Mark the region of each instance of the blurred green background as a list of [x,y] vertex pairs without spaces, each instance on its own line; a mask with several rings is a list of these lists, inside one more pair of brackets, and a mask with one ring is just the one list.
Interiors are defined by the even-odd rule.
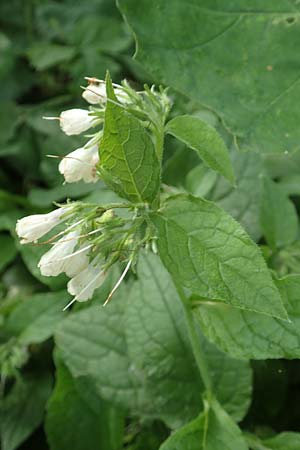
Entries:
[[[57,325],[63,318],[62,308],[68,299],[65,289],[66,281],[65,277],[47,278],[40,275],[37,263],[45,248],[38,246],[21,246],[15,236],[14,231],[17,218],[30,214],[48,212],[53,206],[53,202],[61,202],[69,198],[91,198],[95,201],[103,201],[111,195],[101,182],[92,185],[81,183],[63,185],[63,178],[57,171],[58,160],[45,157],[49,154],[62,156],[75,149],[83,143],[82,137],[67,137],[61,131],[57,123],[43,120],[42,116],[57,116],[64,109],[87,106],[81,96],[80,86],[85,85],[84,76],[103,78],[108,69],[115,83],[127,78],[133,86],[139,87],[151,79],[132,58],[135,47],[131,33],[112,0],[93,0],[85,1],[1,0],[0,5],[0,226],[0,367],[1,372],[0,413],[2,450],[41,450],[48,449],[42,423],[46,404],[53,386],[54,363],[52,356],[53,342],[51,338]],[[261,194],[258,179],[262,169],[262,161],[257,154],[234,154],[233,158],[238,184],[236,191],[200,163],[195,153],[186,151],[184,146],[168,139],[163,182],[182,187],[197,195],[208,194],[241,222],[254,239],[259,240],[262,234],[259,222],[259,202]],[[253,405],[244,423],[249,429],[257,420],[277,429],[298,429],[300,413],[296,407],[289,408],[290,400],[296,406],[300,390],[298,381],[300,371],[298,362],[277,361],[255,364],[255,392]],[[128,450],[156,450],[169,432],[162,422],[140,423],[131,418],[126,420],[126,431],[121,439]],[[233,138],[228,135],[215,115],[178,95],[174,111],[193,113],[217,127],[231,148]],[[267,169],[274,177],[283,175],[284,167],[281,161],[269,159]],[[73,407],[68,398],[61,397],[61,410]],[[58,362],[65,384],[69,376],[67,369]],[[43,300],[46,296],[50,300],[45,307]],[[109,280],[103,290],[109,291]],[[119,423],[116,417],[111,423]],[[245,177],[245,166],[249,172]]]

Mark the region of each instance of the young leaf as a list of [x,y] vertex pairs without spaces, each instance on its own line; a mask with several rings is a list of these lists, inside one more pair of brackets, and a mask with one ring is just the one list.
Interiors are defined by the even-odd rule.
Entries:
[[243,139],[243,143],[249,149],[272,153],[298,150],[300,139],[300,114],[297,101],[300,91],[297,45],[299,12],[292,2],[255,1],[250,4],[242,0],[215,2],[204,0],[193,2],[188,0],[174,1],[170,12],[169,4],[163,0],[140,0],[137,5],[136,0],[119,0],[119,6],[131,28],[137,41],[137,60],[154,79],[177,90],[193,100],[215,111],[223,120],[230,131]]
[[[123,418],[121,412],[117,412],[112,407],[99,397],[98,393],[94,391],[92,380],[87,379],[85,383],[81,384],[85,379],[74,379],[68,369],[58,357],[56,357],[56,386],[47,406],[46,429],[47,437],[50,444],[50,448],[54,450],[81,450],[101,448],[108,450],[119,450],[122,445]],[[81,390],[88,393],[90,397],[86,398],[82,396]]]
[[[152,381],[152,396],[158,398],[158,392],[164,392],[162,399],[161,411],[167,413],[168,423],[172,422],[177,426],[182,425],[196,416],[202,403],[201,394],[204,389],[194,358],[188,336],[183,308],[170,275],[160,261],[158,256],[151,254],[142,254],[139,259],[138,270],[138,281],[132,286],[130,300],[126,309],[125,317],[127,342],[130,358],[135,366]],[[251,372],[248,362],[243,362],[229,358],[213,346],[199,332],[199,342],[206,357],[212,380],[215,394],[222,405],[236,420],[241,420],[248,408],[251,394]]]
[[18,448],[20,444],[28,438],[35,429],[39,426],[43,419],[45,404],[51,392],[52,379],[47,375],[35,377],[20,378],[9,393],[4,399],[1,404],[0,413],[0,419],[1,450],[14,450]]
[[237,222],[214,203],[189,195],[181,194],[169,198],[160,212],[151,214],[153,222],[157,229],[159,253],[166,268],[177,281],[197,295],[230,304],[246,310],[254,311],[280,318],[287,318],[279,293],[274,283],[264,260],[258,248]]
[[265,177],[263,181],[263,192],[261,208],[261,224],[265,238],[272,249],[284,247],[292,243],[297,239],[299,228],[297,212],[293,203],[289,199],[280,186],[267,177]]
[[182,116],[177,116],[166,124],[166,132],[172,135],[183,142],[189,147],[196,151],[201,159],[204,161],[207,166],[213,169],[221,174],[233,184],[234,182],[234,173],[226,146],[222,139],[214,128],[200,119],[189,115]]
[[278,286],[284,300],[291,323],[284,322],[275,318],[243,310],[227,305],[219,303],[213,303],[204,299],[195,300],[196,312],[196,316],[199,321],[203,332],[207,338],[232,356],[238,358],[256,359],[279,358],[300,358],[300,310],[299,306],[300,276],[294,275],[290,275],[285,278],[278,281]]
[[146,130],[134,116],[126,112],[123,107],[117,104],[117,99],[114,93],[111,81],[109,76],[107,76],[106,84],[107,88],[107,104],[105,113],[104,132],[100,147],[100,162],[99,169],[106,183],[121,196],[134,203],[147,202],[151,203],[158,195],[160,184],[160,165],[157,158],[153,142]]
[[199,417],[174,433],[166,440],[160,448],[160,450],[234,450],[249,450],[239,428],[222,408],[217,401],[213,400],[207,410],[202,413]]

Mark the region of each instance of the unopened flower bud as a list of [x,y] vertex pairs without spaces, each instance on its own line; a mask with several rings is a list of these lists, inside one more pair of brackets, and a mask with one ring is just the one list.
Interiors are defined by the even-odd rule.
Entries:
[[95,84],[93,83],[88,86],[87,86],[82,95],[82,96],[88,103],[93,104],[97,104],[101,103],[106,102],[106,88],[105,83]]

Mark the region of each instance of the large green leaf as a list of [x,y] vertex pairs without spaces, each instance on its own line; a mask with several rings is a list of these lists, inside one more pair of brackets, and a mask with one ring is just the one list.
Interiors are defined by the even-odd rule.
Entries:
[[234,174],[228,152],[224,142],[213,127],[196,117],[187,115],[183,116],[177,116],[166,124],[166,132],[172,135],[183,142],[189,147],[196,151],[201,159],[211,168],[220,173],[232,183],[234,182]]
[[[101,399],[95,390],[92,381],[88,379],[74,379],[69,371],[62,361],[57,356],[56,361],[56,386],[47,406],[46,429],[48,441],[52,450],[81,450],[101,448],[108,450],[119,450],[122,445],[122,440],[123,420],[121,411],[117,412],[111,406]],[[84,398],[81,393],[82,390],[88,393],[90,397]]]
[[287,317],[278,291],[273,281],[263,258],[258,248],[237,222],[215,204],[189,195],[181,194],[169,198],[164,205],[159,213],[152,213],[152,220],[157,228],[159,252],[165,266],[175,279],[196,294],[217,301],[221,301],[248,310],[254,311],[281,318]]
[[22,442],[29,437],[32,432],[39,426],[43,419],[45,404],[51,392],[51,377],[43,375],[39,375],[34,377],[19,379],[5,398],[1,404],[0,412],[1,450],[16,450]]
[[153,400],[147,397],[143,388],[143,377],[138,375],[129,358],[125,337],[124,316],[124,309],[126,302],[127,291],[123,292],[121,287],[114,297],[113,302],[107,307],[92,306],[73,314],[62,323],[56,333],[56,342],[61,353],[62,358],[74,377],[89,376],[95,384],[101,396],[117,405],[137,411],[141,414],[146,415],[153,410],[152,404]]
[[291,275],[279,281],[278,285],[286,304],[287,311],[290,319],[290,323],[267,316],[246,311],[223,304],[212,303],[204,299],[200,299],[194,303],[197,305],[196,316],[200,322],[202,330],[207,337],[218,346],[231,355],[238,358],[251,358],[255,359],[278,358],[300,358],[300,309],[299,304],[300,294],[300,277],[297,275]]
[[[194,417],[202,407],[203,385],[195,366],[189,344],[187,340],[181,305],[174,290],[170,277],[157,258],[153,256],[149,261],[142,259],[138,281],[134,283],[129,294],[121,290],[110,305],[104,308],[92,307],[72,315],[62,322],[56,334],[56,341],[63,359],[74,377],[88,376],[94,381],[100,395],[104,398],[143,416],[160,418],[173,428],[181,425]],[[203,337],[199,336],[206,353],[214,384],[216,394],[224,406],[237,420],[243,417],[248,407],[251,391],[251,373],[248,364],[229,358],[206,341]]]
[[152,202],[158,194],[160,182],[160,166],[156,154],[153,142],[145,129],[135,117],[124,110],[124,108],[116,104],[117,100],[109,77],[107,77],[107,96],[111,101],[108,100],[105,113],[104,132],[100,147],[100,170],[103,177],[107,184],[120,195],[135,203],[144,202]]
[[296,241],[299,232],[299,228],[297,212],[295,206],[289,199],[280,186],[265,176],[263,184],[263,191],[261,209],[261,223],[264,235],[270,247],[275,248],[279,248],[284,247]]
[[191,2],[190,0],[173,0],[169,2],[162,0],[119,0],[119,6],[132,29],[137,40],[137,58],[156,81],[170,86],[205,105],[219,114],[228,129],[238,136],[242,145],[264,152],[277,152],[294,151],[300,148],[300,129],[298,125],[300,117],[297,99],[300,93],[298,57],[299,7],[296,0],[264,1],[257,0],[247,3],[242,0],[234,0],[230,2],[205,0]]
[[[152,391],[152,396],[158,398],[162,391],[160,410],[167,413],[169,421],[172,416],[175,423],[182,424],[195,417],[199,411],[202,403],[201,397],[204,387],[195,363],[187,332],[183,308],[171,278],[157,256],[149,254],[141,255],[138,267],[138,282],[134,283],[126,311],[126,335],[130,358],[134,364],[152,383],[148,385],[148,389]],[[237,420],[241,420],[248,408],[251,394],[251,371],[249,365],[240,361],[229,358],[210,344],[199,333],[199,341],[207,360],[214,387],[214,392],[225,409]]]
[[208,410],[203,413],[196,419],[177,431],[167,439],[160,448],[160,450],[247,450],[248,448],[239,428],[216,401],[212,401],[212,403]]

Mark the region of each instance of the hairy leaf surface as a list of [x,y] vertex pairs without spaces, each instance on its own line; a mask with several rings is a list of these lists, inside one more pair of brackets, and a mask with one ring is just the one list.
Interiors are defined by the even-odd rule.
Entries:
[[238,136],[243,146],[263,152],[277,152],[294,151],[300,148],[300,129],[298,125],[300,116],[298,104],[294,99],[300,95],[300,71],[297,58],[300,12],[297,0],[265,1],[256,0],[248,4],[241,0],[235,0],[230,2],[205,0],[200,1],[180,0],[172,0],[171,3],[164,0],[119,0],[119,6],[132,29],[137,40],[137,59],[157,82],[167,84],[218,113],[228,129]]
[[196,315],[200,323],[202,330],[207,337],[218,346],[231,355],[238,358],[266,359],[269,358],[300,358],[300,277],[297,275],[290,275],[283,279],[278,281],[278,286],[285,301],[286,308],[290,319],[290,323],[278,319],[232,307],[224,304],[211,302],[204,299],[194,302],[197,306]]
[[107,76],[107,95],[108,99],[105,113],[104,132],[100,147],[100,170],[103,177],[107,184],[121,196],[135,203],[144,202],[152,202],[156,197],[158,193],[160,180],[160,166],[158,161],[153,143],[149,135],[138,119],[124,110],[117,102],[110,79]]
[[182,194],[168,199],[160,212],[151,214],[153,221],[157,228],[159,253],[165,266],[176,280],[197,295],[234,305],[242,309],[250,310],[281,318],[287,317],[278,291],[273,281],[263,258],[258,248],[236,221],[216,205],[203,199],[188,195]]

